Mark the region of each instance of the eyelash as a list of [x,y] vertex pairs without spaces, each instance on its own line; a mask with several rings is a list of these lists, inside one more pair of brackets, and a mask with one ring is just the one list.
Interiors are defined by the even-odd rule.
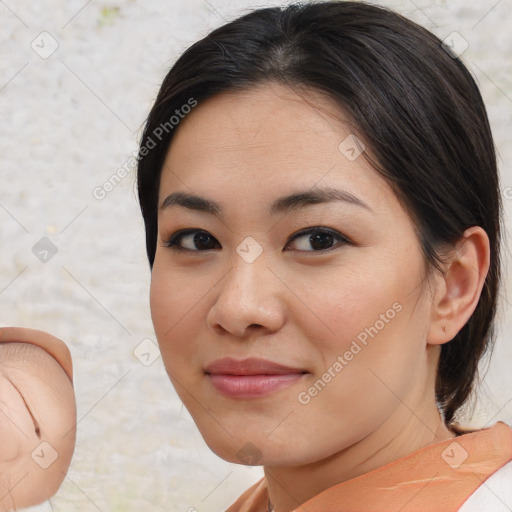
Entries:
[[[311,227],[294,234],[288,243],[292,242],[298,238],[308,235],[319,233],[330,235],[339,240],[339,242],[332,246],[326,249],[305,251],[300,251],[298,252],[321,253],[325,253],[335,249],[343,245],[351,245],[352,243],[349,239],[336,231],[329,228],[321,227]],[[163,245],[175,251],[193,253],[198,253],[212,250],[214,249],[196,250],[180,247],[178,244],[182,238],[188,235],[199,233],[207,235],[214,239],[208,232],[200,229],[186,229],[184,230],[180,230],[171,235],[164,243]]]

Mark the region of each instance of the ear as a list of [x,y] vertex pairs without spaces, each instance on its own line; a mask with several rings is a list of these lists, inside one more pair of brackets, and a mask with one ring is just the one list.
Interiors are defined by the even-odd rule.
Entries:
[[427,343],[433,345],[441,345],[453,339],[464,326],[473,313],[478,303],[490,263],[490,246],[487,234],[480,226],[473,226],[465,231],[453,250],[443,275],[439,274],[436,277],[436,291],[433,299],[431,320],[427,336]]

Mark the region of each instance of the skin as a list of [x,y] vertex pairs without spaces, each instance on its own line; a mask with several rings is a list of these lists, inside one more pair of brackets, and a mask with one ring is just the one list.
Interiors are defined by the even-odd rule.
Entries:
[[[449,254],[444,275],[436,273],[427,281],[425,263],[412,222],[385,180],[361,157],[351,162],[337,147],[353,131],[330,99],[315,91],[300,94],[280,84],[268,83],[245,91],[222,93],[200,104],[181,122],[165,160],[159,192],[159,206],[172,191],[191,192],[222,204],[224,217],[177,206],[159,209],[157,250],[152,275],[150,300],[153,322],[168,375],[211,450],[229,462],[242,463],[238,453],[249,441],[260,451],[254,464],[263,465],[268,482],[270,499],[276,512],[288,512],[329,487],[370,471],[424,447],[455,436],[444,424],[435,403],[434,385],[441,344],[451,341],[475,309],[489,265],[489,241],[483,229],[471,227]],[[232,399],[219,394],[203,371],[210,362],[225,357],[259,357],[307,371],[296,384],[258,399]],[[293,192],[328,185],[349,191],[367,204],[370,209],[343,202],[320,203],[273,217],[266,212],[272,200]],[[402,308],[306,406],[296,397],[315,383],[351,345],[360,332],[373,324],[396,302]],[[179,252],[165,245],[171,234],[187,227],[208,232],[207,251],[194,245],[193,234],[178,242],[190,251]],[[346,244],[335,238],[315,249],[307,233],[292,241],[293,234],[312,226],[331,228],[350,241]],[[248,235],[254,238],[264,251],[253,263],[247,263],[235,250]]]
[[30,506],[43,502],[55,494],[60,486],[70,465],[76,438],[76,406],[72,380],[72,366],[69,351],[62,341],[42,331],[20,328],[1,328],[0,336],[0,511],[6,511]]

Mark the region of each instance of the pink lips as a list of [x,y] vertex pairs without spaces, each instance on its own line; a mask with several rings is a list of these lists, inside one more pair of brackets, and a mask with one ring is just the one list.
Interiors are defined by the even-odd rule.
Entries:
[[224,395],[235,398],[252,398],[261,397],[294,384],[307,372],[302,369],[289,367],[262,359],[252,358],[237,360],[230,358],[225,358],[213,362],[205,368],[205,372],[213,386]]

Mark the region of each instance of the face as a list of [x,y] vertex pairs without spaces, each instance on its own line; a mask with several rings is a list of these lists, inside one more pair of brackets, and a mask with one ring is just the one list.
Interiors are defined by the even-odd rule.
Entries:
[[[312,463],[336,453],[369,435],[396,413],[401,403],[396,397],[418,396],[427,379],[426,334],[429,322],[429,294],[423,285],[424,261],[411,220],[384,179],[360,156],[348,124],[329,114],[340,110],[320,93],[297,94],[283,85],[267,84],[246,91],[223,93],[199,104],[180,124],[163,165],[159,198],[158,229],[158,239],[151,283],[151,310],[155,330],[168,375],[211,450],[230,462],[267,465]],[[184,205],[167,197],[178,191],[215,201],[220,211],[213,213],[194,200]],[[338,200],[301,199],[276,201],[288,195],[338,189]]]

